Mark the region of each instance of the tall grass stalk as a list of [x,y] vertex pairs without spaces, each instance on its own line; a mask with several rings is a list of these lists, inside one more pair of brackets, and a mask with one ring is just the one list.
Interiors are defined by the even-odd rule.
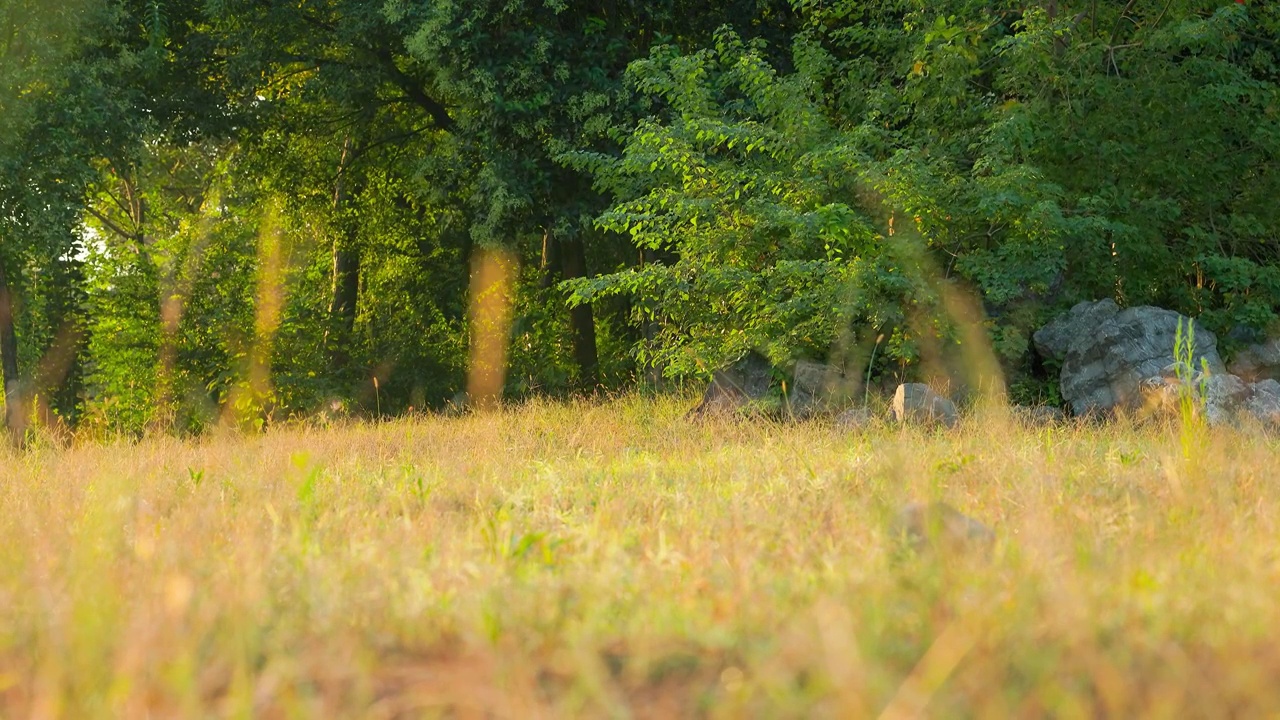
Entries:
[[1200,358],[1201,366],[1198,373],[1195,364],[1196,351],[1194,322],[1189,320],[1185,322],[1180,317],[1175,335],[1174,350],[1181,448],[1184,460],[1191,461],[1196,450],[1206,441],[1206,428],[1207,381],[1209,374],[1208,362],[1204,357]]

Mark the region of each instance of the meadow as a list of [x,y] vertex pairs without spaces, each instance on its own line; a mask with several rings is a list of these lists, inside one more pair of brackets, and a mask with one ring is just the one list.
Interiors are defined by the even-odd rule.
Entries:
[[[0,718],[736,718],[1273,717],[1280,712],[1280,496],[1278,440],[1259,430],[1207,431],[1187,441],[1177,426],[1130,423],[1029,427],[995,411],[967,416],[956,430],[882,426],[851,432],[826,423],[686,422],[689,400],[628,398],[566,404],[539,402],[485,414],[273,429],[261,435],[215,434],[189,441],[165,438],[0,452]],[[989,559],[903,554],[887,527],[908,501],[941,499],[995,529],[998,539]]]

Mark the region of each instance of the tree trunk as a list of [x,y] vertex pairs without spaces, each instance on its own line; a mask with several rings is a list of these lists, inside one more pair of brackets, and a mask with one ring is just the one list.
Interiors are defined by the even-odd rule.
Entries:
[[343,236],[335,246],[333,262],[334,285],[330,311],[342,343],[350,342],[354,330],[359,284],[360,259],[358,251],[352,245],[354,232],[344,231]]
[[25,418],[22,410],[21,385],[19,381],[17,352],[18,350],[12,294],[3,262],[0,260],[0,369],[3,373],[3,384],[5,413],[4,424],[14,439],[20,439],[24,430],[23,425]]
[[544,230],[542,246],[540,269],[542,273],[541,286],[542,290],[548,290],[556,284],[559,278],[561,261],[556,240],[549,230]]
[[[653,318],[650,312],[635,312],[635,305],[629,305],[626,317],[636,317],[640,323],[638,340],[642,342],[650,350],[654,347],[661,328],[657,320]],[[653,389],[661,389],[665,387],[663,368],[651,359],[646,368],[641,368],[646,374],[648,382]],[[652,260],[644,248],[639,248],[638,266],[642,269]]]
[[[570,309],[570,329],[572,337],[574,359],[579,369],[579,384],[583,389],[594,390],[599,386],[598,371],[598,358],[595,327],[592,309],[588,303]],[[571,279],[586,276],[586,266],[584,245],[580,238],[574,237],[558,241],[564,279]]]
[[330,370],[336,373],[346,370],[350,362],[349,346],[354,332],[359,287],[360,257],[356,244],[357,228],[355,223],[348,215],[349,181],[346,177],[354,151],[352,142],[349,136],[344,142],[335,187],[333,206],[338,225],[338,233],[333,244],[333,278],[331,302],[329,308],[331,337],[325,338],[330,354]]

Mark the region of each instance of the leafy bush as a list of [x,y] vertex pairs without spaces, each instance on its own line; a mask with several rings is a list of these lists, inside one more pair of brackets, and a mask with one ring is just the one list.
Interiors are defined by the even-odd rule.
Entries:
[[662,46],[628,70],[634,91],[650,103],[650,117],[618,131],[625,145],[619,157],[583,152],[567,154],[564,162],[591,173],[616,202],[597,222],[653,254],[653,262],[567,285],[577,303],[619,294],[633,297],[643,322],[656,322],[663,330],[639,349],[639,357],[675,375],[701,374],[753,347],[776,359],[825,354],[839,338],[890,336],[887,360],[914,363],[924,346],[957,337],[937,300],[961,284],[977,288],[985,306],[989,336],[1009,370],[1029,369],[1029,334],[1051,313],[1078,300],[1112,297],[1125,304],[1156,304],[1197,315],[1219,332],[1240,324],[1260,329],[1275,320],[1280,301],[1280,216],[1275,206],[1280,128],[1280,69],[1275,56],[1280,9],[1188,0],[1148,7],[1055,3],[1048,9],[955,0],[941,3],[794,3],[808,23],[786,58],[769,60],[770,49],[722,30],[714,48],[688,53]]

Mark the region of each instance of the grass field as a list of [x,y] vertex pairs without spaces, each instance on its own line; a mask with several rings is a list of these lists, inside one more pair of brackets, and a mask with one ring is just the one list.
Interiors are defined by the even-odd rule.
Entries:
[[[1280,701],[1280,443],[1256,431],[1210,435],[1185,447],[1176,428],[1152,426],[1025,428],[998,416],[968,419],[954,432],[884,427],[854,434],[823,424],[687,423],[686,402],[631,398],[596,404],[534,404],[499,414],[221,436],[0,454],[0,718],[824,717],[1275,717]],[[993,527],[999,535],[991,560],[902,556],[886,528],[904,502],[940,498]]]

